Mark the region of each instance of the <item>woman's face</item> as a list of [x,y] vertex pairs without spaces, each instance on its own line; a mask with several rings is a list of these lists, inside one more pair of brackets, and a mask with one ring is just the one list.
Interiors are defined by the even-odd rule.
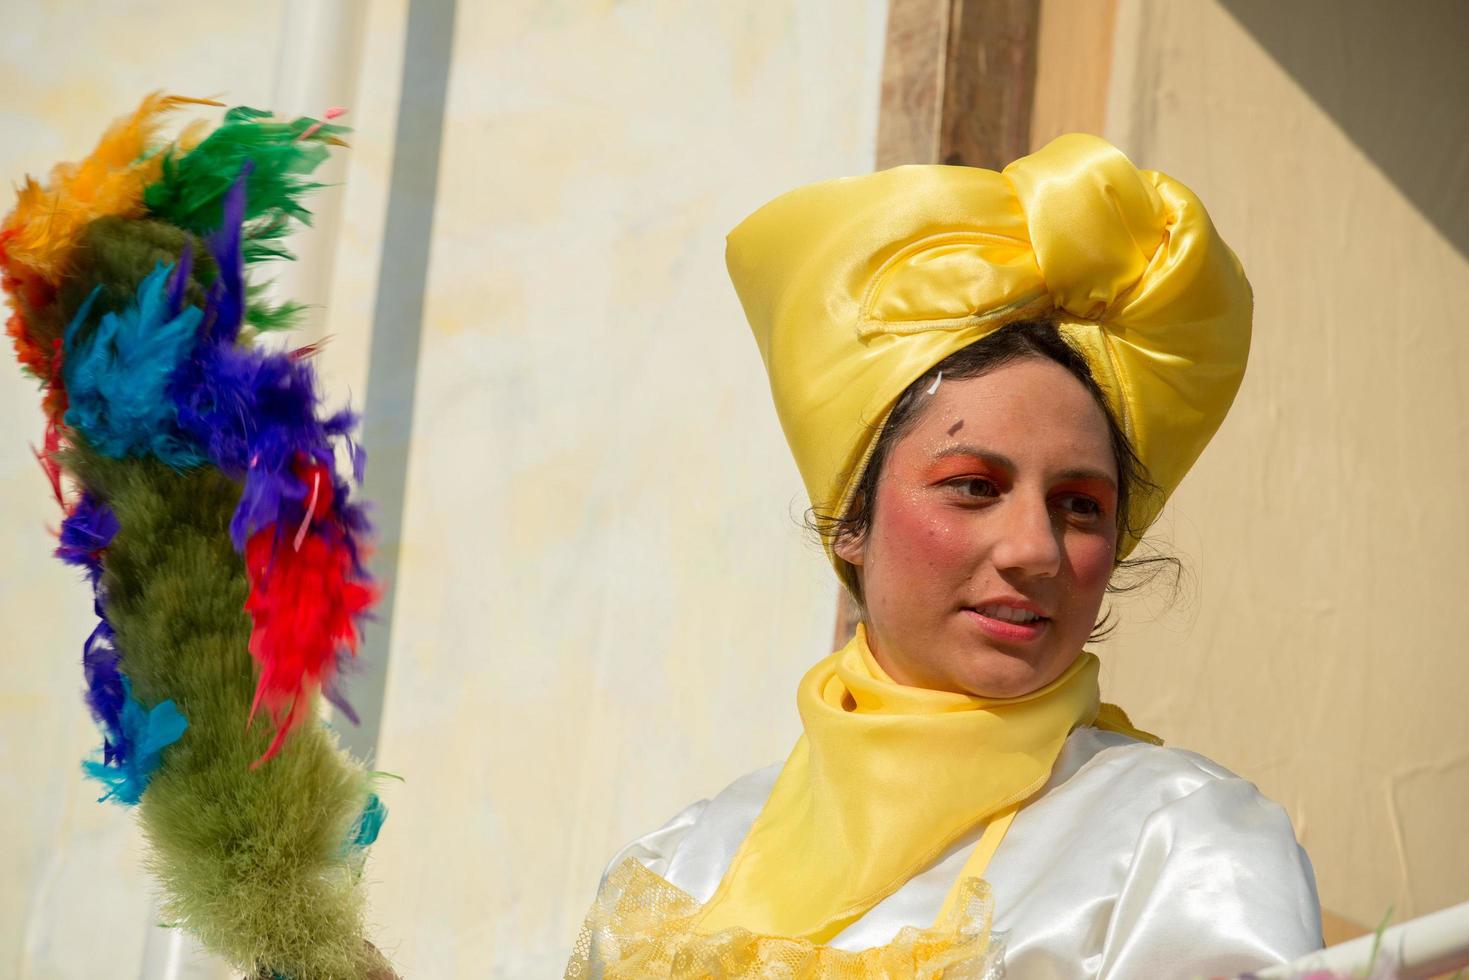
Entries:
[[1031,692],[1055,680],[1076,658],[1094,626],[1113,565],[1116,542],[1117,470],[1104,413],[1078,380],[1050,359],[1029,358],[1005,364],[979,377],[942,382],[920,409],[915,423],[892,445],[878,481],[873,518],[863,539],[838,541],[836,552],[857,567],[867,608],[865,624],[874,656],[894,680],[908,685],[989,697],[1013,697]]

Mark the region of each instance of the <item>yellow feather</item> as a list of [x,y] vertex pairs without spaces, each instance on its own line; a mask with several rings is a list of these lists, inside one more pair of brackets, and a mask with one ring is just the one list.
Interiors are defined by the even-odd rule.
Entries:
[[162,155],[148,152],[165,113],[187,104],[217,106],[222,104],[212,100],[151,93],[131,115],[115,122],[105,133],[91,154],[80,161],[58,163],[44,186],[29,176],[18,192],[17,204],[0,229],[10,261],[30,267],[39,276],[54,284],[62,278],[67,258],[82,229],[96,218],[112,215],[135,216],[141,212],[143,189],[159,178]]

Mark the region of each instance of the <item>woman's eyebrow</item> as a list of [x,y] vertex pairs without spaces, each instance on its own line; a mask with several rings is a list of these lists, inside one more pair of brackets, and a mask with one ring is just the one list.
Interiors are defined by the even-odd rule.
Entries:
[[1106,484],[1115,491],[1117,486],[1115,479],[1104,471],[1086,468],[1077,468],[1063,471],[1057,475],[1057,479],[1068,480],[1096,480]]
[[[993,467],[1013,472],[1016,468],[1014,462],[1008,456],[970,444],[952,444],[937,451],[934,455],[935,460],[956,456],[972,456]],[[1105,471],[1084,467],[1063,470],[1054,476],[1059,480],[1096,480],[1106,484],[1115,491],[1117,486],[1115,479]]]
[[934,460],[957,456],[965,455],[975,457],[993,467],[1014,471],[1015,465],[1012,460],[1001,454],[970,444],[952,444],[941,449],[934,454]]

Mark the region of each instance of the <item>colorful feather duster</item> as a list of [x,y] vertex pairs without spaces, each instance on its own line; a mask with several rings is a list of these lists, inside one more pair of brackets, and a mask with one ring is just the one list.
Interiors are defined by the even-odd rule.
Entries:
[[355,414],[323,414],[309,350],[271,352],[252,346],[254,332],[287,324],[298,307],[265,305],[247,270],[261,260],[290,258],[283,241],[293,225],[310,219],[301,198],[317,186],[309,177],[343,130],[315,119],[281,121],[252,108],[231,108],[215,131],[157,144],[160,116],[182,104],[218,104],[154,94],[106,133],[91,157],[55,167],[46,184],[27,179],[0,230],[0,268],[13,311],[7,328],[23,368],[40,380],[46,426],[40,458],[64,514],[56,555],[87,572],[98,619],[82,648],[87,703],[103,736],[99,757],[83,764],[113,802],[138,805],[166,915],[247,971],[287,978],[364,976],[384,965],[362,934],[361,862],[387,814],[366,773],[340,750],[329,730],[313,721],[319,693],[342,704],[338,674],[353,657],[376,590],[363,565],[369,524],[336,465],[340,451],[361,480],[362,450],[350,441]]

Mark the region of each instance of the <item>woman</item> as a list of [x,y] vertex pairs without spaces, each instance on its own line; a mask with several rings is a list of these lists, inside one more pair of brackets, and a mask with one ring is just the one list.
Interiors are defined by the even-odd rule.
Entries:
[[629,846],[611,862],[568,976],[980,976],[1002,964],[1012,977],[1158,978],[1233,975],[1321,947],[1313,873],[1283,810],[1219,765],[1133,729],[1120,709],[1099,702],[1097,657],[1086,651],[1109,582],[1223,419],[1242,378],[1250,335],[1249,283],[1192,193],[1164,175],[1139,170],[1099,138],[1067,136],[998,173],[961,167],[909,167],[801,188],[769,203],[730,234],[729,267],[768,369],[773,393],[831,562],[864,613],[852,641],[808,672],[797,693],[804,733],[784,765],[753,772]]

